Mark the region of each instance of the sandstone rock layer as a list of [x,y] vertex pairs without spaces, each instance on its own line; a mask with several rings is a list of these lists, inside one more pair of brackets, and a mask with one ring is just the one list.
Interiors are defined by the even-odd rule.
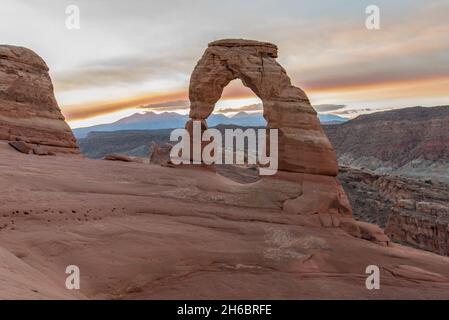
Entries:
[[[273,44],[251,40],[231,39],[211,42],[192,73],[189,90],[190,106],[190,119],[198,121],[207,129],[207,117],[211,114],[225,87],[234,79],[240,79],[244,85],[250,88],[263,102],[264,115],[269,129],[278,129],[278,171],[273,178],[278,180],[291,181],[300,186],[301,194],[286,200],[282,205],[283,211],[291,214],[302,215],[316,215],[317,219],[323,227],[340,227],[340,218],[351,218],[351,208],[345,193],[337,179],[338,168],[335,153],[321,126],[317,115],[305,93],[299,88],[293,86],[285,70],[277,61],[277,47]],[[192,132],[190,120],[186,125],[187,131]],[[353,226],[358,231],[353,234],[361,235],[358,225]]]
[[364,168],[381,173],[392,173],[415,178],[430,179],[449,183],[449,132],[448,128],[449,118],[449,106],[439,106],[437,107],[415,107],[379,112],[360,116],[341,125],[324,125],[325,131],[336,151],[340,164],[357,168]]
[[263,102],[264,114],[268,128],[275,128],[279,130],[279,169],[285,171],[336,176],[338,169],[335,153],[320,124],[315,111],[312,107],[306,94],[299,88],[293,86],[284,68],[276,61],[277,53],[277,47],[269,43],[250,40],[232,39],[215,41],[211,43],[196,66],[192,74],[190,83],[189,94],[191,105],[190,117],[195,120],[204,120],[212,113],[216,102],[220,99],[224,88],[234,79],[239,79],[257,95]]
[[49,70],[45,62],[34,52],[26,48],[4,45],[0,45],[0,140],[13,141],[19,140],[35,146],[39,146],[47,152],[78,154],[79,150],[76,141],[59,108],[53,92],[53,86],[48,72]]
[[354,212],[354,218],[376,224],[385,229],[385,232],[392,241],[443,255],[449,255],[449,189],[447,184],[435,181],[425,181],[392,175],[382,175],[367,171],[358,170],[353,168],[341,167],[339,177],[347,193]]

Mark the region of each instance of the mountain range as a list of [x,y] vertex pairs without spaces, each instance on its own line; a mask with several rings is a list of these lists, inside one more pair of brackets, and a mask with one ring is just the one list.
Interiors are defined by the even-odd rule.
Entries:
[[[143,113],[137,113],[119,120],[113,123],[74,129],[73,131],[77,139],[85,138],[91,132],[105,132],[129,130],[151,130],[164,129],[183,128],[188,119],[188,115],[184,115],[174,112],[170,112],[156,113],[151,111]],[[252,127],[265,126],[266,122],[261,113],[254,113],[240,112],[232,116],[227,116],[223,114],[212,114],[207,120],[209,128],[220,124],[227,125],[235,125],[245,127]],[[339,116],[327,114],[319,114],[320,121],[323,123],[344,123],[347,119]]]
[[[321,118],[325,132],[337,152],[339,164],[361,169],[366,169],[380,173],[393,173],[411,177],[430,178],[449,182],[449,106],[438,107],[414,107],[362,115],[354,119],[343,122],[328,122],[336,118]],[[84,129],[88,131],[78,131],[79,143],[82,153],[91,158],[100,158],[109,153],[121,153],[133,156],[147,157],[150,150],[149,142],[154,141],[160,143],[169,142],[170,129],[159,129],[145,130],[149,127],[155,128],[163,126],[183,127],[187,117],[174,113],[155,114],[148,113],[130,116],[113,124]],[[211,128],[221,122],[224,126],[234,125],[250,127],[258,127],[265,126],[264,120],[261,114],[249,114],[242,112],[230,118],[219,114],[209,116],[208,123]]]

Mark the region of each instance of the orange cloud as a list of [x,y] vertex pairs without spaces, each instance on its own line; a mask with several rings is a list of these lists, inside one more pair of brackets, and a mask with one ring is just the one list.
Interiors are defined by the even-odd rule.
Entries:
[[[392,21],[385,17],[380,30],[374,32],[364,29],[363,21],[351,19],[339,22],[318,20],[286,21],[271,26],[268,35],[266,28],[258,29],[251,34],[256,39],[268,38],[280,46],[279,62],[286,67],[294,85],[303,88],[311,98],[324,97],[331,103],[345,104],[352,101],[374,103],[382,101],[401,99],[448,97],[449,61],[449,44],[446,39],[449,32],[449,24],[445,23],[448,6],[447,2],[440,1],[432,4],[427,4],[418,11],[403,15]],[[168,54],[152,59],[133,57],[129,59],[120,59],[59,77],[56,88],[63,90],[106,85],[111,87],[123,83],[140,83],[149,75],[156,78],[162,77],[173,78],[173,72],[187,75],[201,49],[195,48],[187,52],[183,51],[175,57]],[[187,100],[188,88],[183,91],[169,92],[132,97],[118,101],[102,101],[68,106],[64,106],[63,110],[69,121],[84,119],[144,105],[165,103],[170,101]],[[243,86],[240,81],[232,81],[225,89],[222,95],[222,100],[255,97],[254,92]],[[170,110],[171,105],[165,106],[148,106],[162,110]],[[184,82],[177,87],[188,85]]]
[[[362,101],[408,98],[429,97],[449,97],[449,93],[447,89],[449,86],[449,77],[434,77],[436,78],[418,79],[413,79],[394,81],[379,81],[379,80],[360,82],[343,82],[339,84],[315,84],[310,86],[304,85],[309,96],[318,96],[325,95],[333,98],[337,102]],[[116,101],[104,101],[85,104],[66,106],[63,107],[64,113],[68,121],[82,120],[122,110],[127,109],[145,106],[158,105],[164,104],[168,101],[187,101],[187,90],[175,92],[162,93],[133,97]],[[245,87],[238,81],[234,81],[224,90],[221,100],[256,97],[250,88]],[[170,112],[169,107],[162,109]]]
[[126,109],[135,108],[143,105],[161,103],[174,100],[182,100],[187,99],[187,91],[175,92],[153,94],[131,97],[124,99],[112,101],[102,101],[83,104],[64,106],[63,108],[63,112],[67,120],[71,121],[87,119],[93,117],[118,111]]
[[[279,45],[280,53],[279,62],[286,67],[294,85],[303,88],[311,98],[322,97],[331,103],[345,104],[349,102],[372,103],[384,101],[394,104],[394,100],[403,99],[449,97],[449,53],[449,44],[446,39],[449,32],[449,24],[443,23],[449,4],[440,2],[429,6],[416,13],[396,19],[393,24],[385,19],[381,29],[375,32],[366,30],[360,22],[352,20],[336,24],[324,22],[318,25],[315,20],[299,28],[295,23],[272,26],[273,40]],[[132,97],[118,101],[102,101],[68,106],[64,106],[63,110],[69,121],[84,119],[144,105],[165,103],[169,101],[188,100],[188,87],[183,91],[169,92]],[[146,74],[170,76],[169,71],[173,68],[181,73],[186,72],[182,67],[178,69],[170,63],[164,65],[163,72],[156,72],[157,68],[144,69],[145,65],[158,66],[165,60],[149,61],[144,59],[135,66],[127,60],[119,69],[105,70],[99,77],[97,68],[79,76],[79,80],[68,76],[62,79],[70,82],[62,82],[68,89],[80,84],[87,85],[115,84],[125,78],[132,82],[140,82]],[[222,100],[256,97],[252,91],[242,85],[240,81],[233,81],[224,89]],[[196,58],[186,55],[169,61],[182,61],[181,66],[191,65]],[[274,37],[279,33],[286,37]],[[304,39],[304,41],[292,41],[292,39]],[[171,106],[167,105],[165,110],[169,110]],[[130,79],[128,73],[134,75]],[[130,65],[133,72],[129,72]],[[159,110],[164,107],[158,106]]]
[[[174,108],[179,109],[176,103],[183,102],[188,99],[188,88],[184,91],[172,92],[151,94],[147,95],[131,97],[125,99],[110,101],[101,101],[82,104],[68,105],[62,107],[64,115],[68,121],[74,121],[87,119],[89,118],[127,109],[141,107],[144,109],[151,109],[152,105],[157,106],[155,109],[161,109],[159,106],[164,105],[171,101],[176,102]],[[224,90],[221,98],[222,100],[255,97],[255,95],[252,90],[244,86],[239,79],[236,81],[232,81]],[[169,110],[169,108],[165,108],[164,110]]]

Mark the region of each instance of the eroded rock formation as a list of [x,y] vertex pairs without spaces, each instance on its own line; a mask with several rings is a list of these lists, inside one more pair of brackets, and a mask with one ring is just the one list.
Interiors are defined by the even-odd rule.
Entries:
[[230,40],[212,41],[196,66],[191,77],[189,95],[191,105],[190,117],[194,120],[205,120],[212,112],[216,102],[220,99],[223,89],[233,80],[238,78],[258,96],[263,102],[264,114],[268,128],[277,128],[279,132],[279,170],[333,176],[337,175],[338,168],[335,153],[320,124],[315,111],[312,107],[306,94],[299,88],[293,86],[284,68],[276,61],[277,53],[277,47],[273,44],[249,40]]
[[339,164],[347,166],[369,169],[378,173],[392,173],[417,178],[438,180],[449,183],[449,132],[448,128],[449,118],[449,106],[440,106],[438,107],[414,107],[362,115],[343,124],[329,125],[324,126],[325,131],[337,153]]
[[435,181],[424,181],[391,175],[383,175],[351,168],[341,167],[339,178],[341,180],[351,202],[355,218],[381,226],[392,241],[437,253],[443,255],[449,255],[449,207],[447,202],[449,198],[448,184]]
[[120,154],[108,154],[102,159],[105,160],[113,161],[130,162],[134,162],[141,163],[143,162],[142,159],[138,158],[130,157],[126,155]]
[[151,143],[152,149],[151,153],[149,156],[149,162],[152,164],[158,164],[164,166],[169,166],[172,164],[170,158],[170,152],[173,146],[173,145],[167,143],[164,145],[160,145],[157,143],[153,142]]
[[[191,104],[190,118],[199,121],[207,128],[206,118],[213,112],[215,104],[220,98],[223,90],[230,81],[238,78],[263,101],[264,116],[267,121],[267,128],[278,129],[279,138],[278,149],[279,170],[275,177],[264,177],[261,183],[274,179],[288,180],[296,182],[300,191],[298,195],[287,200],[282,204],[283,210],[289,213],[305,215],[314,215],[323,227],[340,227],[349,230],[351,234],[361,236],[359,228],[351,217],[351,209],[343,189],[335,177],[339,173],[335,153],[321,126],[317,116],[306,95],[301,89],[293,86],[286,72],[277,61],[277,47],[273,44],[251,40],[231,39],[211,42],[191,75],[189,96]],[[187,122],[186,129],[191,128],[191,122]]]
[[449,256],[449,208],[446,204],[432,202],[418,201],[411,199],[404,199],[397,202],[392,209],[385,232],[390,236],[393,241],[412,246],[417,248],[434,252],[443,255]]
[[[0,142],[0,204],[0,299],[57,299],[78,298],[105,299],[415,299],[449,299],[449,258],[393,244],[386,248],[350,236],[338,229],[319,227],[319,219],[329,227],[332,223],[347,224],[333,215],[305,215],[285,214],[280,205],[283,200],[297,196],[302,190],[298,182],[264,178],[255,183],[241,184],[207,170],[186,166],[176,169],[131,163],[82,159],[77,157],[37,159],[23,156]],[[82,277],[80,290],[66,290],[64,273],[68,264],[79,265]],[[380,268],[381,290],[366,290],[366,267],[372,264]],[[382,243],[382,235],[370,225],[362,225],[359,229],[360,236]]]
[[0,140],[13,141],[22,141],[28,144],[39,153],[46,153],[50,152],[78,154],[79,150],[76,141],[59,108],[53,92],[53,86],[48,73],[48,68],[45,62],[34,52],[26,48],[4,45],[0,45]]
[[[340,228],[355,236],[383,245],[390,241],[377,226],[353,221],[345,193],[333,174],[283,169],[275,176],[265,177],[253,183],[240,184],[203,167],[182,166],[175,169],[111,161],[102,162],[74,157],[45,159],[39,161],[16,152],[5,143],[0,143],[0,164],[2,175],[0,182],[0,277],[2,299],[65,299],[69,298],[114,299],[423,299],[447,299],[449,295],[449,258],[395,245],[385,248],[349,236],[336,228]],[[76,264],[86,276],[80,290],[66,290],[64,271],[68,264]],[[367,290],[365,269],[372,264],[380,268],[382,290]],[[410,202],[402,204],[413,209],[414,204]]]

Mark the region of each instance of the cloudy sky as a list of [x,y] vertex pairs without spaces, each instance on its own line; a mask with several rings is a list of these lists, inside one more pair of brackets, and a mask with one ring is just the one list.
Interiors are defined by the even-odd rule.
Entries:
[[[76,127],[112,121],[140,110],[171,111],[185,112],[188,107],[187,98],[190,73],[209,42],[223,38],[245,38],[273,42],[279,46],[279,61],[288,72],[294,84],[306,90],[313,104],[340,105],[333,110],[332,106],[323,106],[326,111],[351,116],[374,109],[385,109],[419,105],[429,106],[449,103],[449,1],[392,0],[325,0],[319,1],[285,0],[189,0],[142,1],[134,0],[0,0],[0,43],[25,46],[34,50],[45,59],[50,68],[57,98],[63,112],[72,127]],[[240,109],[256,112],[258,99],[238,81],[233,81],[226,90],[217,108],[227,112]],[[365,26],[366,15],[365,9],[370,3],[380,7],[380,30],[368,30]],[[66,8],[70,4],[80,8],[80,30],[66,29]]]

